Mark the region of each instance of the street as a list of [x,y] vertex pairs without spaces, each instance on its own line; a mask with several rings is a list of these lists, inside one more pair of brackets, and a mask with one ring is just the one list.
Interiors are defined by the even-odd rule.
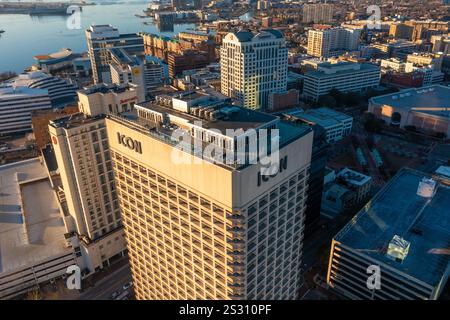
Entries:
[[[86,289],[78,298],[80,300],[112,300],[112,294],[116,291],[123,292],[122,286],[132,280],[131,273],[128,262],[121,266],[116,270],[106,276],[97,282],[96,282],[94,286]],[[131,287],[128,291],[132,291]]]

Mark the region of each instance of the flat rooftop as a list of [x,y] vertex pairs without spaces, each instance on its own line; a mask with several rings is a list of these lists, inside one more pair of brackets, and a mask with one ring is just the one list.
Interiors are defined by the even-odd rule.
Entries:
[[[352,249],[379,261],[432,286],[436,286],[449,268],[450,258],[449,252],[450,242],[450,188],[439,183],[434,196],[430,199],[417,195],[418,184],[424,177],[431,178],[427,175],[411,169],[403,169],[335,236],[335,240]],[[386,250],[394,235],[398,235],[410,243],[409,253],[402,262],[393,261],[386,256]]]
[[385,105],[413,112],[429,114],[441,117],[450,118],[450,87],[439,85],[432,85],[426,87],[409,89],[403,90],[394,94],[390,94],[374,97],[370,100],[372,104],[378,105],[380,106]]
[[[219,119],[212,121],[191,114],[176,110],[172,108],[161,105],[154,102],[145,102],[137,104],[141,107],[149,109],[161,113],[165,113],[176,116],[188,121],[188,123],[192,124],[196,121],[202,121],[202,128],[219,130],[224,134],[226,134],[226,129],[241,129],[245,130],[252,129],[256,129],[265,124],[278,119],[278,117],[268,114],[232,105],[224,104],[220,107],[219,111],[227,112],[227,119]],[[194,99],[202,96],[192,97]]]
[[110,93],[122,93],[133,88],[129,85],[128,85],[106,84],[102,83],[103,84],[94,85],[86,87],[82,90],[77,91],[81,93],[87,95],[99,93],[103,94]]
[[296,112],[291,115],[299,119],[309,123],[317,124],[325,128],[327,128],[338,125],[341,125],[343,121],[347,121],[352,120],[352,117],[343,113],[334,110],[329,108],[323,107],[324,108],[312,109],[307,110],[304,112]]
[[[181,126],[185,129],[190,125],[195,125],[194,122],[201,122],[202,129],[212,129],[219,130],[223,135],[227,135],[226,129],[237,130],[241,129],[245,132],[250,129],[257,129],[266,124],[274,125],[279,130],[280,144],[280,148],[313,131],[309,126],[304,125],[300,126],[288,121],[282,121],[276,116],[240,107],[218,102],[216,110],[224,113],[223,117],[210,120],[188,113],[176,110],[170,107],[161,105],[153,101],[136,104],[135,108],[140,109],[141,112],[149,111],[167,115],[172,118],[169,124],[164,124],[145,119],[139,117],[137,110],[116,115],[108,115],[109,118],[157,139],[165,143],[176,145],[172,137],[173,132]],[[233,169],[240,169],[248,164],[234,164],[230,166],[225,165],[225,167]],[[207,146],[209,142],[203,141],[199,141],[203,147]],[[183,121],[178,121],[177,117]],[[211,106],[205,106],[206,109]]]
[[324,78],[333,77],[344,74],[366,73],[369,72],[379,72],[381,67],[367,63],[340,62],[338,63],[323,63],[318,66],[319,70],[311,71],[305,73],[305,77],[320,78]]
[[50,257],[68,252],[71,250],[66,248],[64,235],[66,231],[58,206],[57,201],[48,179],[44,165],[40,163],[39,158],[35,158],[6,165],[0,166],[0,273],[11,271],[30,266]]
[[80,113],[75,113],[77,114],[72,114],[65,117],[60,118],[53,120],[50,121],[49,125],[56,128],[63,128],[68,129],[76,127],[82,125],[93,123],[100,119],[104,118],[103,114],[98,116],[92,117],[84,115],[86,114]]

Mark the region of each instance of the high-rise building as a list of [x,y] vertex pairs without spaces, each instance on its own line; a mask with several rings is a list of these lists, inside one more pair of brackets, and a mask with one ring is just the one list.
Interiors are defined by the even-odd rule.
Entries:
[[361,31],[360,29],[356,29],[337,27],[333,28],[328,26],[322,26],[308,31],[308,42],[307,53],[315,57],[326,58],[338,56],[347,52],[355,51],[359,49]]
[[120,34],[118,30],[110,25],[92,25],[87,29],[85,33],[87,41],[88,49],[92,67],[93,77],[96,84],[102,82],[111,83],[110,66],[109,66],[112,61],[110,50],[115,48],[124,50],[131,55],[144,56],[144,50],[143,39],[137,34]]
[[[300,285],[299,270],[301,261],[304,215],[312,145],[312,130],[306,126],[297,127],[274,116],[254,111],[209,99],[202,99],[200,104],[191,103],[200,97],[195,91],[169,99],[164,98],[134,106],[137,114],[110,115],[106,122],[119,200],[126,234],[136,299],[295,299]],[[260,163],[212,160],[206,149],[212,146],[225,152],[247,147],[245,141],[256,144],[260,138],[249,132],[262,132],[261,129],[279,130],[276,140],[280,142],[279,161],[273,162],[278,174],[263,175]],[[186,144],[182,144],[186,149],[182,152],[173,137],[174,133],[183,134],[185,138],[192,139],[199,149],[193,150]],[[243,129],[235,135],[226,135],[226,129]],[[250,156],[247,151],[239,154]]]
[[450,264],[450,256],[446,254],[450,237],[447,231],[450,227],[450,217],[447,209],[450,205],[450,190],[440,178],[410,169],[403,169],[388,183],[377,194],[332,240],[327,279],[328,285],[337,292],[350,299],[391,300],[436,300],[444,288],[449,276]]
[[288,51],[284,37],[280,31],[271,29],[266,29],[256,34],[246,31],[240,31],[236,33],[230,33],[225,36],[220,50],[221,78],[221,92],[226,95],[238,101],[241,106],[251,109],[267,109],[269,101],[269,94],[275,92],[285,92],[287,88],[287,69],[288,61],[287,57]]
[[126,53],[124,49],[111,49],[110,51],[112,59],[112,63],[110,64],[111,82],[118,85],[125,85],[132,84],[136,86],[137,94],[137,102],[141,102],[145,100],[146,93],[145,72],[145,65],[144,60],[136,56],[130,56]]
[[328,23],[332,22],[333,18],[334,6],[331,4],[327,4],[319,3],[317,4],[305,4],[303,7],[303,23],[312,23],[310,22],[319,23]]
[[62,184],[57,188],[58,199],[64,215],[64,220],[69,240],[83,258],[80,264],[90,273],[98,270],[109,263],[109,259],[123,255],[126,249],[119,206],[112,169],[112,161],[110,156],[104,116],[91,117],[80,113],[51,121],[49,127],[52,144]]

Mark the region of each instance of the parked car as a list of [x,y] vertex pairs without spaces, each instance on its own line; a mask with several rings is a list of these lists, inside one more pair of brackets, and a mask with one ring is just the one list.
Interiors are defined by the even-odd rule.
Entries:
[[120,295],[120,291],[117,291],[113,292],[113,293],[111,297],[113,299],[114,299],[118,296]]
[[132,281],[129,282],[124,285],[123,286],[123,290],[127,290],[128,289],[133,285]]

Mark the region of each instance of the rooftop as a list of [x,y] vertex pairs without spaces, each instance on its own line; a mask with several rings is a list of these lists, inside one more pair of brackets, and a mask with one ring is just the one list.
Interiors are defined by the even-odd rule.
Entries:
[[366,63],[343,62],[333,63],[326,62],[318,65],[318,70],[310,71],[305,73],[305,77],[321,78],[332,77],[342,74],[353,74],[356,72],[361,72],[380,71],[380,67],[372,64]]
[[[223,119],[210,120],[188,113],[176,110],[154,102],[145,102],[143,103],[139,103],[139,107],[149,109],[161,113],[169,114],[178,117],[187,121],[186,123],[192,124],[196,121],[201,121],[203,129],[215,129],[220,131],[224,134],[226,133],[226,129],[241,129],[246,130],[251,129],[255,129],[269,122],[276,121],[278,117],[268,114],[240,107],[227,104],[221,105],[217,110],[227,115]],[[208,106],[204,105],[206,109]],[[196,98],[194,95],[192,98]]]
[[[425,198],[417,194],[419,184],[424,177],[430,178],[423,173],[409,169],[403,169],[336,235],[334,239],[344,245],[428,284],[432,286],[437,285],[449,268],[450,257],[448,253],[450,242],[450,188],[441,184],[437,185],[436,192],[432,198]],[[386,256],[387,249],[395,234],[410,243],[409,253],[401,263],[393,260]]]
[[13,85],[1,86],[0,84],[0,99],[15,99],[23,97],[24,98],[31,96],[48,96],[48,90],[44,89],[28,88],[30,87],[24,86],[11,86]]
[[45,168],[38,158],[7,164],[0,167],[0,274],[37,263],[49,257],[63,253],[69,249],[65,249],[65,227],[59,211],[56,198],[49,182]]
[[72,50],[67,48],[63,48],[65,49],[62,49],[58,52],[53,53],[46,55],[37,55],[33,57],[34,59],[39,61],[42,62],[46,62],[54,60],[63,60],[71,57],[72,55]]
[[409,89],[403,90],[397,93],[390,94],[374,97],[370,100],[372,104],[381,105],[387,105],[394,108],[398,108],[420,113],[424,113],[441,117],[450,118],[450,87],[439,85],[434,85],[426,87]]
[[372,179],[370,176],[367,176],[356,171],[352,170],[348,168],[345,168],[339,172],[337,176],[344,179],[349,183],[355,185],[363,185],[365,184]]
[[72,114],[65,117],[60,118],[53,120],[52,119],[49,123],[52,127],[59,128],[63,128],[68,129],[76,127],[82,125],[93,123],[98,120],[104,118],[103,114],[98,116],[92,117],[84,115],[86,114],[80,113],[75,113],[77,114]]
[[325,128],[328,128],[332,126],[339,125],[344,121],[352,120],[351,116],[345,114],[326,107],[321,107],[323,108],[305,110],[305,112],[299,112],[291,113],[291,115],[297,118],[306,122],[319,125]]
[[127,85],[107,84],[101,83],[101,84],[89,86],[84,88],[83,90],[80,90],[77,92],[87,95],[99,93],[101,94],[112,93],[121,93],[133,88],[133,85]]
[[253,38],[258,37],[260,38],[271,35],[278,39],[280,39],[284,37],[281,31],[273,29],[264,29],[260,31],[262,32],[256,33],[256,34],[249,31],[242,30],[237,32],[233,33],[236,38],[237,38],[239,42],[249,42],[253,40]]

